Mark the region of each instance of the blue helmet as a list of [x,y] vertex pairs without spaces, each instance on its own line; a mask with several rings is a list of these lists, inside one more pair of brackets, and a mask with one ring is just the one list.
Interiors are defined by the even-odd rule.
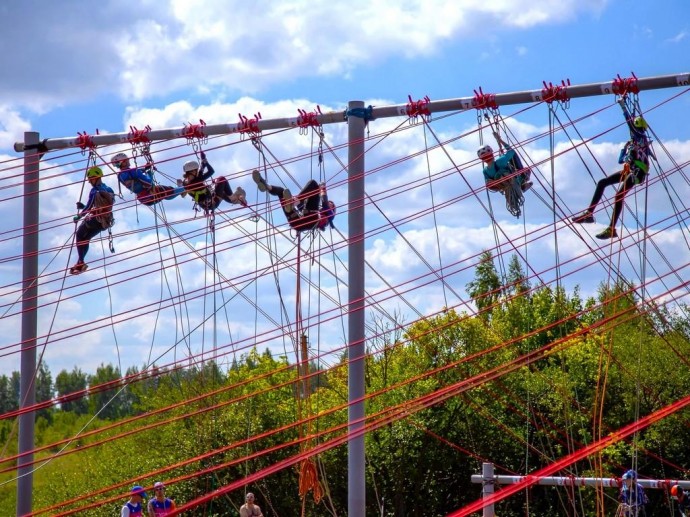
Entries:
[[622,478],[625,479],[636,479],[637,477],[637,475],[635,471],[631,469],[625,472]]

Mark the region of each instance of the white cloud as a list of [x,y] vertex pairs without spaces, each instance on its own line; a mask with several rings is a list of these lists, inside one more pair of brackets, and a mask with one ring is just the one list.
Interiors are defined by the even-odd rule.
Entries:
[[[245,347],[255,344],[281,354],[292,349],[289,338],[283,345],[284,332],[261,335],[293,318],[296,282],[294,267],[296,258],[289,235],[266,239],[265,224],[248,221],[246,210],[223,205],[224,215],[217,217],[215,256],[221,276],[204,266],[203,257],[213,260],[206,219],[194,216],[190,199],[169,200],[162,205],[173,234],[183,235],[197,255],[175,237],[172,249],[166,228],[154,229],[154,215],[127,195],[117,203],[114,256],[95,241],[88,255],[92,268],[83,276],[65,278],[66,294],[79,296],[79,308],[67,306],[52,331],[60,336],[72,326],[110,315],[111,298],[114,314],[147,306],[119,317],[114,328],[125,365],[142,365],[151,348],[156,355],[179,343],[158,365],[210,347],[213,335],[210,324],[202,324],[217,304],[218,344]],[[461,303],[451,289],[463,296],[465,284],[472,279],[477,254],[497,243],[486,207],[489,198],[498,224],[497,239],[505,259],[518,250],[545,282],[553,279],[556,258],[552,227],[550,163],[542,165],[539,185],[526,196],[526,222],[510,217],[499,194],[486,195],[475,152],[479,143],[474,112],[432,121],[431,126],[445,147],[426,154],[424,150],[437,144],[428,132],[426,143],[422,126],[414,127],[393,119],[381,119],[370,124],[371,135],[382,135],[399,125],[401,130],[384,138],[378,137],[367,142],[366,169],[378,171],[367,177],[365,189],[378,206],[367,206],[366,225],[380,231],[367,242],[367,260],[386,281],[404,292],[404,300],[395,298],[381,278],[368,272],[368,291],[389,311],[402,308],[408,321],[415,317],[407,302],[423,314],[439,309],[448,300],[451,305]],[[53,276],[53,283],[41,287],[55,291],[63,278],[73,230],[71,216],[81,192],[86,158],[77,155],[47,155],[41,169],[52,176],[44,185],[55,189],[42,197],[42,221],[55,220],[61,224],[41,235],[46,251],[40,262]],[[266,118],[290,116],[316,105],[310,98],[267,102],[244,96],[234,102],[172,102],[157,108],[131,106],[125,115],[124,125],[167,127],[202,118],[209,123],[236,120],[237,113],[261,113]],[[303,270],[321,289],[303,284],[306,315],[328,310],[347,300],[347,273],[337,259],[348,259],[338,237],[327,232],[317,244],[325,248],[324,256],[313,252],[314,262],[304,257]],[[236,186],[243,186],[254,209],[269,214],[276,226],[284,225],[284,217],[276,203],[268,204],[250,180],[249,171],[259,163],[259,153],[249,140],[232,135],[212,138],[206,146],[211,163]],[[261,136],[267,153],[269,180],[298,189],[309,177],[320,175],[318,165],[310,157],[312,136],[288,131]],[[583,292],[593,292],[600,279],[607,277],[609,263],[593,254],[603,246],[591,236],[600,225],[578,229],[583,239],[561,223],[558,240],[561,261],[584,255],[561,270],[567,285],[583,284]],[[52,372],[78,364],[91,365],[95,360],[116,363],[113,334],[89,327],[89,334],[49,344]],[[581,209],[591,196],[595,181],[589,178],[582,161],[572,150],[555,159],[555,177],[559,207],[568,214]],[[620,128],[588,144],[586,158],[596,180],[613,170],[626,129]],[[326,151],[324,168],[330,195],[340,209],[335,225],[347,236],[346,176],[336,158]],[[160,170],[174,180],[191,149],[182,141],[155,143],[152,147]],[[620,123],[618,112],[606,111],[577,123],[587,138]],[[548,133],[542,116],[537,126],[521,115],[506,122],[517,141]],[[650,225],[670,215],[663,184],[650,184]],[[688,261],[680,231],[667,232],[658,238],[665,256]],[[546,135],[522,150],[534,162],[550,157]],[[334,147],[347,141],[347,124],[325,125],[327,143]],[[668,140],[664,145],[680,163],[690,159],[690,142]],[[342,342],[342,326],[335,320],[322,328],[324,342]],[[17,320],[8,318],[1,325],[9,342],[19,342]],[[18,261],[2,264],[8,282],[19,281]],[[430,269],[438,269],[438,245],[448,286],[444,289]],[[0,242],[5,257],[21,254],[17,238],[13,244]],[[20,196],[0,206],[3,214],[18,213]],[[559,131],[555,150],[558,154],[574,145]],[[670,181],[682,197],[687,190],[675,175]],[[336,151],[339,161],[347,164],[347,148]],[[181,342],[183,330],[197,329],[191,337]],[[162,277],[158,268],[179,263]],[[42,319],[41,333],[48,331],[48,320]],[[432,192],[438,211],[430,212]],[[396,231],[389,229],[387,218],[396,223]],[[330,271],[335,270],[341,281],[337,285]],[[378,98],[372,102],[381,106],[390,102]],[[660,156],[664,169],[670,165],[667,158]],[[328,252],[331,241],[336,249],[335,256]],[[455,141],[456,135],[468,132],[469,136]],[[2,303],[8,303],[9,294],[3,292]],[[576,268],[588,263],[587,269],[577,273]],[[321,106],[325,110],[335,110],[337,106]],[[611,201],[613,189],[604,196]]]
[[667,39],[666,42],[673,43],[679,43],[684,40],[688,37],[688,31],[684,30],[672,37]]
[[[409,58],[432,55],[450,40],[459,40],[484,33],[487,24],[499,32],[503,27],[529,28],[536,25],[567,22],[582,14],[602,11],[607,0],[539,2],[498,0],[479,2],[475,0],[356,1],[345,3],[322,1],[260,2],[180,0],[136,3],[109,0],[93,10],[88,2],[73,0],[54,4],[31,0],[0,7],[0,69],[14,71],[4,76],[0,102],[10,102],[39,111],[72,102],[114,93],[126,101],[162,96],[176,91],[196,89],[200,92],[243,92],[255,94],[279,83],[301,77],[330,76],[347,77],[355,67],[370,65],[395,57]],[[41,16],[27,18],[25,12],[41,12]]]
[[[0,105],[0,149],[12,149],[15,142],[24,141],[24,132],[31,130],[31,123],[22,118],[19,112],[7,106]],[[15,156],[10,159],[16,159]]]

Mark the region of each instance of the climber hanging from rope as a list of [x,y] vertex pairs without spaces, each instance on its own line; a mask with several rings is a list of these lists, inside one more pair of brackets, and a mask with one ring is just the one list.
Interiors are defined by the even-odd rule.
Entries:
[[117,175],[119,183],[123,185],[131,192],[136,195],[138,201],[145,205],[151,206],[163,200],[171,200],[179,195],[184,197],[186,194],[184,187],[176,187],[160,185],[156,184],[153,178],[153,162],[147,163],[145,167],[131,167],[129,157],[124,153],[118,153],[111,160],[111,164],[119,171]]
[[297,196],[293,197],[289,189],[268,184],[257,169],[252,172],[252,177],[260,192],[266,192],[280,199],[281,205],[290,226],[298,232],[307,231],[318,229],[322,231],[329,225],[334,228],[333,220],[336,214],[336,208],[334,202],[328,199],[325,183],[319,184],[313,179],[309,180]]
[[85,257],[88,251],[90,240],[102,231],[111,227],[115,223],[112,214],[112,206],[114,202],[114,191],[102,182],[103,173],[100,167],[92,166],[86,172],[87,179],[92,187],[86,204],[77,201],[77,207],[80,211],[73,219],[75,223],[84,218],[76,231],[76,245],[78,260],[70,269],[70,274],[78,274],[84,272],[89,267],[85,262]]
[[499,156],[494,159],[494,150],[487,144],[478,149],[477,154],[484,165],[483,174],[488,189],[495,192],[502,192],[506,198],[506,205],[511,214],[519,217],[521,213],[521,207],[524,203],[523,193],[531,188],[533,184],[530,180],[531,173],[530,169],[524,167],[518,154],[506,141],[502,139],[499,133],[498,121],[496,119],[492,132],[499,148]]
[[589,207],[579,214],[571,219],[573,223],[595,223],[594,210],[601,199],[606,186],[621,184],[616,194],[610,226],[595,236],[600,239],[609,239],[617,237],[616,225],[622,211],[624,199],[627,192],[636,185],[645,181],[649,167],[649,158],[653,155],[650,147],[651,143],[647,135],[648,124],[645,119],[641,116],[637,102],[632,102],[632,111],[628,104],[627,95],[622,95],[618,101],[621,107],[630,132],[630,139],[621,150],[618,163],[623,165],[623,169],[600,180],[597,184]]
[[247,207],[246,198],[246,193],[241,187],[237,187],[234,193],[225,177],[221,176],[213,180],[213,186],[206,185],[205,181],[213,176],[215,172],[213,168],[208,162],[205,154],[202,150],[200,153],[201,163],[201,168],[196,160],[190,160],[184,163],[183,168],[184,179],[178,181],[178,185],[186,190],[194,200],[195,206],[203,209],[206,215],[211,215],[219,205],[222,200],[232,204],[240,204]]

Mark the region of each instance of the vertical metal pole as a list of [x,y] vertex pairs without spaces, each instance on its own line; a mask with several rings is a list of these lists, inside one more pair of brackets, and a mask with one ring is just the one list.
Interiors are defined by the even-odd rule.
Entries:
[[[348,392],[349,408],[348,413],[349,433],[360,430],[364,427],[365,408],[363,398],[365,394],[365,343],[364,278],[364,138],[365,121],[363,116],[348,116],[348,123],[348,269],[349,302],[348,323],[348,357],[349,361],[348,378]],[[354,517],[366,515],[365,506],[365,462],[364,435],[349,438],[348,445],[348,515]],[[355,109],[363,110],[365,104],[361,101],[349,101],[348,113]]]
[[[24,132],[25,145],[24,158],[24,201],[23,224],[23,294],[22,305],[20,385],[20,408],[29,407],[35,404],[36,341],[37,333],[38,257],[39,169],[40,154],[37,148],[39,141],[39,132]],[[18,458],[18,474],[16,516],[21,516],[32,512],[33,472],[33,452]],[[18,451],[20,455],[34,450],[34,434],[35,414],[33,411],[19,415]]]
[[[494,494],[494,467],[493,463],[482,463],[482,472],[483,484],[482,497],[487,498]],[[494,505],[490,504],[483,508],[483,517],[495,517],[494,509]]]

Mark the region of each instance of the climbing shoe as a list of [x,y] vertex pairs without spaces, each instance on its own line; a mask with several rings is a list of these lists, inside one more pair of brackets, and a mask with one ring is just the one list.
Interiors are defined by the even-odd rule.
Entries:
[[229,199],[231,203],[236,204],[240,204],[247,207],[246,198],[246,193],[241,187],[237,187],[234,192]]
[[616,229],[611,227],[607,227],[605,230],[600,233],[596,235],[596,238],[601,239],[608,239],[617,238],[618,236]]
[[282,195],[282,203],[284,210],[286,214],[290,214],[294,209],[293,198],[291,193],[289,189],[285,188]]
[[595,221],[593,214],[588,210],[586,210],[576,216],[572,217],[571,220],[573,223],[577,223],[581,224],[586,223],[594,223]]
[[252,171],[252,178],[253,180],[257,185],[259,191],[264,192],[268,189],[268,185],[262,177],[259,171],[255,169],[255,170]]
[[76,275],[81,273],[87,270],[88,266],[86,263],[80,260],[75,265],[70,268],[70,274]]

